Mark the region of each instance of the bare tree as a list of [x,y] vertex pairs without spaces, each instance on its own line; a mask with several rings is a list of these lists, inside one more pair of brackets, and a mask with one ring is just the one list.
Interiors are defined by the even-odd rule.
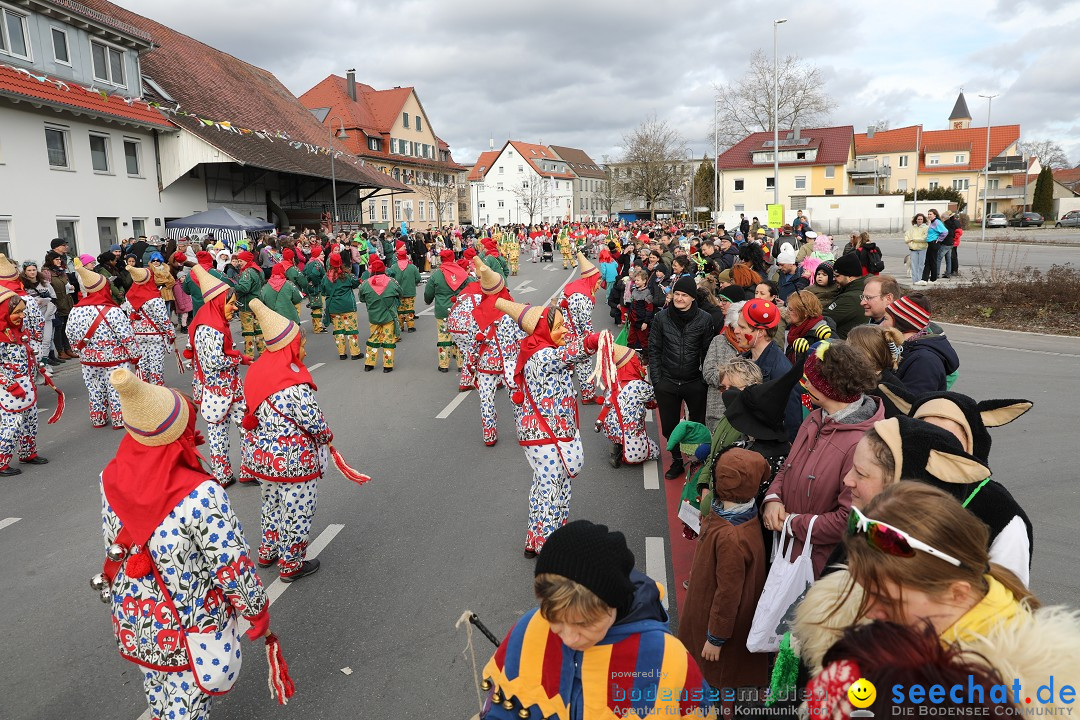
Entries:
[[1059,144],[1049,139],[1034,140],[1018,143],[1018,148],[1022,154],[1036,157],[1041,166],[1056,169],[1062,169],[1070,167],[1067,156]]
[[624,192],[631,197],[644,199],[649,210],[651,219],[655,219],[655,204],[658,199],[672,196],[674,189],[681,178],[677,179],[677,166],[686,158],[686,143],[680,134],[652,115],[648,117],[634,130],[622,138],[625,151],[624,161],[628,164],[628,179],[621,184]]
[[607,155],[604,155],[602,159],[602,165],[604,169],[605,177],[602,183],[599,199],[601,208],[606,211],[606,219],[610,219],[613,213],[619,197],[619,185],[614,176],[614,170],[610,166],[610,161]]
[[882,118],[872,123],[868,127],[868,132],[880,132],[890,130],[890,120],[886,118]]
[[549,181],[543,178],[530,180],[525,178],[517,187],[512,190],[515,197],[520,203],[522,208],[529,216],[529,226],[533,225],[534,217],[543,215],[544,209],[553,202]]
[[453,204],[457,202],[458,196],[456,185],[452,178],[447,179],[442,173],[435,172],[430,175],[418,176],[416,184],[420,192],[429,199],[431,206],[437,217],[437,227],[442,227],[443,217],[453,215],[450,211]]
[[[736,81],[717,86],[719,107],[717,115],[718,141],[722,148],[730,147],[751,133],[772,130],[774,76],[772,59],[759,49],[752,54],[746,73]],[[824,82],[819,69],[815,66],[804,63],[797,55],[789,55],[778,62],[778,127],[782,130],[789,130],[796,126],[803,127],[819,126],[828,121],[832,100],[823,90]]]

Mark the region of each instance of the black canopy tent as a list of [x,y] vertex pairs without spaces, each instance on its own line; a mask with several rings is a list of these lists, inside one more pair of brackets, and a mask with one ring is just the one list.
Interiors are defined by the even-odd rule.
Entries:
[[248,233],[257,234],[274,230],[274,224],[261,219],[244,216],[223,207],[200,212],[185,218],[170,221],[166,223],[166,236],[178,239],[186,235],[214,233],[214,239],[222,241],[231,248],[235,247],[236,242],[247,237]]

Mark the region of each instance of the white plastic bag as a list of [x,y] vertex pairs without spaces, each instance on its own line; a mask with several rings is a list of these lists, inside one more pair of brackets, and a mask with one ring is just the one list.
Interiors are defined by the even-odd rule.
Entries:
[[800,555],[792,563],[791,556],[795,540],[790,530],[790,522],[795,516],[789,515],[774,546],[772,565],[757,606],[747,641],[747,649],[752,652],[777,652],[782,637],[789,629],[789,624],[795,608],[814,581],[813,565],[811,555],[813,547],[811,540],[813,527],[817,516],[812,517],[807,530],[806,542]]

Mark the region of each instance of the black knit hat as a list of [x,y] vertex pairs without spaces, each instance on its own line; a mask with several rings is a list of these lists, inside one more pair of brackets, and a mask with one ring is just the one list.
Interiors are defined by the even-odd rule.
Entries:
[[635,563],[634,554],[629,550],[622,532],[609,532],[607,526],[593,523],[587,520],[576,520],[554,531],[545,542],[535,565],[535,575],[550,573],[570,579],[588,589],[621,614],[630,608],[635,590],[630,575]]
[[683,275],[675,284],[673,288],[673,292],[682,292],[692,297],[696,297],[697,291],[697,284],[693,277],[688,275]]
[[723,392],[722,396],[725,407],[725,416],[734,429],[758,440],[775,441],[787,441],[788,437],[784,423],[788,399],[795,386],[802,377],[805,356],[804,354],[791,370],[782,376],[761,384],[749,386],[742,390],[732,389]]
[[740,286],[732,284],[723,288],[718,291],[718,295],[732,302],[744,302],[746,299],[745,289]]
[[862,264],[857,255],[852,251],[836,259],[833,265],[834,273],[852,277],[861,277],[863,268]]

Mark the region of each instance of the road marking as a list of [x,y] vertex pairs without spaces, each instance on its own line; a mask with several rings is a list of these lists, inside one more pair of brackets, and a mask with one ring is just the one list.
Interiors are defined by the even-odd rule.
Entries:
[[551,265],[544,267],[544,270],[549,272],[553,272],[558,271],[556,267],[552,265]]
[[426,309],[420,312],[416,313],[416,315],[434,315],[434,304]]
[[957,340],[950,340],[951,343],[998,350],[1005,350],[1053,356],[1078,358],[1080,355],[1071,353],[1067,353],[1003,346],[999,346],[974,342]]
[[440,413],[436,415],[436,419],[446,419],[464,400],[471,392],[471,390],[466,392],[460,392]]
[[663,537],[645,537],[645,574],[662,585],[665,590],[662,603],[666,610],[669,606],[668,598],[673,591],[668,585],[666,567],[665,543]]
[[[343,524],[329,524],[307,548],[306,559],[314,559],[330,543],[343,528]],[[268,605],[272,605],[292,584],[282,582],[278,577],[266,590]],[[242,634],[251,626],[245,619],[239,617],[238,626],[238,632]],[[151,720],[152,714],[148,708],[137,720]]]
[[523,294],[531,292],[535,292],[538,288],[530,287],[532,281],[526,280],[514,287],[512,292],[515,294]]
[[644,489],[649,490],[658,490],[660,486],[659,481],[659,460],[647,460],[642,464],[644,479]]
[[325,363],[318,363],[313,365],[308,368],[309,372],[312,371],[316,370],[321,367],[325,365]]
[[0,530],[1,530],[21,520],[21,518],[11,517],[0,520]]

